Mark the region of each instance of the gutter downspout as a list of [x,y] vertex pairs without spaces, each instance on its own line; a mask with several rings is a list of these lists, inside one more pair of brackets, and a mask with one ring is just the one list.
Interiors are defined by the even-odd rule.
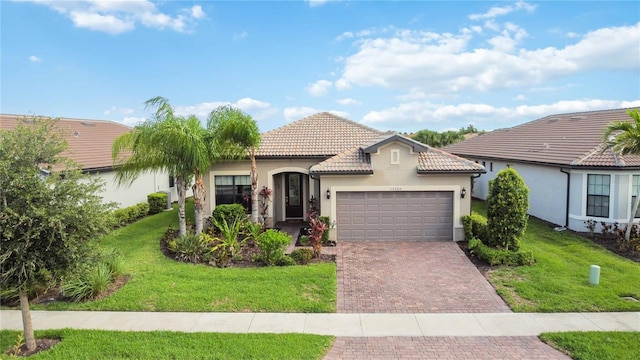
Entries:
[[561,172],[567,175],[567,179],[566,200],[566,205],[565,224],[565,228],[568,228],[569,215],[570,195],[570,172],[564,171],[564,169],[560,168]]

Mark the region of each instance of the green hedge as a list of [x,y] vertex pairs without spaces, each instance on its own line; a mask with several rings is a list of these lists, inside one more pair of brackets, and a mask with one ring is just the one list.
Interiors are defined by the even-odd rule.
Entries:
[[112,217],[115,228],[122,227],[148,215],[149,213],[149,204],[145,203],[140,203],[135,205],[128,207],[116,210],[112,212]]
[[469,242],[468,247],[472,254],[475,254],[478,258],[492,266],[499,265],[516,266],[529,265],[533,264],[535,260],[531,251],[520,250],[516,252],[504,249],[496,249],[486,245],[476,238],[472,238]]
[[475,238],[483,241],[487,241],[488,232],[487,219],[483,216],[474,212],[469,215],[462,216],[463,229],[464,227],[465,240],[470,241]]
[[215,221],[221,223],[225,222],[230,225],[236,220],[241,222],[246,220],[247,216],[245,212],[245,208],[240,204],[222,204],[216,206],[212,213],[213,222],[215,225]]
[[168,194],[163,192],[155,192],[157,193],[152,193],[147,196],[149,207],[149,213],[150,215],[159,213],[163,211],[166,207]]

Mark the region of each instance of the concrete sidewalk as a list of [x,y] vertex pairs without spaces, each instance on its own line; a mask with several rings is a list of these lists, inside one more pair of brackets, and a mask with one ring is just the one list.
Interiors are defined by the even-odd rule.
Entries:
[[[224,313],[124,312],[60,311],[31,311],[34,329],[49,329],[62,328],[134,331],[152,331],[161,330],[185,332],[271,333],[299,333],[353,337],[426,337],[449,336],[473,337],[516,336],[536,336],[544,332],[579,331],[640,331],[640,312],[582,313],[520,313],[382,314],[346,314],[330,313],[314,314],[292,313]],[[0,310],[0,329],[22,330],[22,323],[20,310]]]

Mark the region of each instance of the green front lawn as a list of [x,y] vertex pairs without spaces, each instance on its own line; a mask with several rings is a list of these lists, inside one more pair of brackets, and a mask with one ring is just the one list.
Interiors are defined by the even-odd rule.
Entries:
[[[118,230],[101,240],[101,245],[106,248],[116,248],[124,255],[126,264],[125,272],[132,277],[123,288],[105,299],[78,304],[57,302],[46,305],[34,305],[33,309],[62,310],[162,311],[276,312],[336,312],[336,269],[334,263],[322,263],[303,266],[248,268],[231,268],[221,269],[209,266],[180,263],[165,257],[160,250],[159,241],[168,226],[177,227],[177,214],[176,209],[151,216]],[[189,201],[186,214],[192,214],[193,202]]]
[[[527,230],[523,238],[522,249],[532,251],[537,262],[533,265],[514,268],[502,267],[490,272],[488,276],[490,281],[513,310],[519,312],[627,311],[640,311],[640,302],[622,300],[621,296],[633,296],[640,299],[640,264],[614,254],[584,238],[567,231],[557,232],[541,221],[530,217]],[[596,286],[589,285],[589,271],[592,264],[601,266],[600,284]],[[486,215],[485,202],[474,201],[472,205],[474,212]]]
[[546,333],[541,335],[542,340],[556,348],[566,353],[576,360],[637,360],[640,356],[640,332],[567,332],[565,333]]
[[[334,337],[302,334],[238,334],[214,333],[143,332],[125,332],[63,329],[59,330],[35,331],[36,338],[62,338],[61,342],[51,349],[30,357],[30,359],[143,359],[321,359],[331,346]],[[2,354],[14,344],[19,332],[4,330],[0,332],[0,350]],[[0,358],[8,358],[5,354]]]

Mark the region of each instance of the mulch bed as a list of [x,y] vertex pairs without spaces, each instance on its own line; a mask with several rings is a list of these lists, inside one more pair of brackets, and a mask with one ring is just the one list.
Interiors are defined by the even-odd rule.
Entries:
[[36,348],[30,351],[26,349],[26,345],[22,345],[22,346],[16,349],[13,347],[4,353],[9,356],[27,357],[38,353],[42,351],[48,350],[59,343],[62,339],[50,338],[42,338],[40,339],[36,339]]
[[577,234],[586,238],[597,244],[598,244],[604,247],[608,250],[621,256],[636,262],[640,262],[640,253],[632,253],[621,251],[620,248],[615,239],[611,239],[600,236],[590,236],[585,233],[577,233]]
[[[265,265],[260,262],[252,261],[254,254],[261,254],[260,250],[256,243],[251,239],[246,241],[245,245],[241,247],[241,253],[235,259],[231,259],[226,266],[228,268],[247,268],[264,267]],[[175,253],[168,249],[167,243],[172,236],[177,236],[177,230],[169,229],[160,241],[160,250],[165,256],[173,260],[177,261]],[[335,262],[335,255],[331,255],[321,254],[320,258],[315,258],[311,259],[310,263],[329,262]],[[204,263],[204,262],[200,264],[211,266],[215,264]]]
[[468,241],[460,241],[456,243],[474,265],[476,266],[483,276],[487,277],[487,275],[490,270],[498,268],[500,266],[491,266],[479,259],[473,254],[472,255],[468,247]]

